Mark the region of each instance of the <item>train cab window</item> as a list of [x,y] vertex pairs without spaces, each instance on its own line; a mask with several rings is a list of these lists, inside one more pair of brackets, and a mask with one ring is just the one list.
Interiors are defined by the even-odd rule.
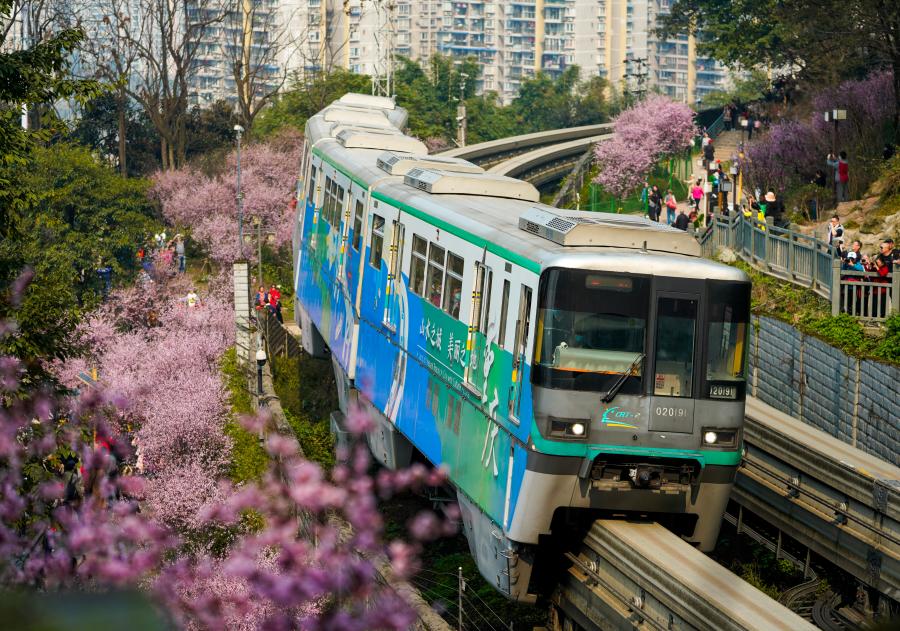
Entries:
[[364,212],[364,206],[361,200],[356,200],[353,228],[353,233],[352,246],[354,250],[359,251],[362,238],[362,228]]
[[424,239],[414,234],[413,237],[409,276],[409,287],[412,292],[420,296],[424,297],[424,293],[427,252],[428,242]]
[[439,308],[442,304],[444,272],[445,257],[446,253],[445,249],[432,243],[429,248],[428,263],[428,271],[426,281],[427,298],[431,304]]
[[450,314],[454,318],[458,319],[460,310],[462,289],[462,281],[464,270],[464,260],[460,257],[450,252],[447,258],[446,279],[444,287],[443,306],[443,310]]
[[642,390],[647,319],[650,301],[650,277],[570,269],[555,268],[544,272],[540,283],[532,378],[535,384],[550,388],[606,392],[624,375],[628,375],[618,391],[624,394],[639,394]]
[[657,331],[656,336],[654,394],[662,396],[691,397],[694,371],[694,355],[698,309],[698,300],[678,297],[659,297],[657,305]]
[[316,192],[317,178],[317,168],[314,166],[312,166],[308,189],[308,193],[307,198],[309,203],[315,203]]
[[504,279],[501,301],[501,306],[499,330],[497,342],[500,348],[506,348],[506,343],[505,345],[507,323],[509,303],[510,286],[510,282],[508,279]]
[[376,269],[380,269],[384,239],[384,226],[385,222],[384,218],[378,215],[373,215],[373,220],[372,233],[370,245],[370,264]]
[[719,399],[738,400],[743,398],[744,388],[746,353],[750,300],[750,285],[743,283],[739,284],[709,281],[708,332],[707,336],[706,395],[710,398]]

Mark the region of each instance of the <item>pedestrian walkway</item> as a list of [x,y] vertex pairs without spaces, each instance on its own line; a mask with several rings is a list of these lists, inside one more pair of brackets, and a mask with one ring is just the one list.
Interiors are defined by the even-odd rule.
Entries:
[[[714,140],[713,143],[715,150],[715,159],[723,162],[731,162],[738,156],[742,135],[740,131],[733,130],[721,132]],[[693,170],[691,178],[687,184],[688,192],[694,182],[698,179],[705,181],[707,177],[707,172],[702,165],[701,157],[698,155],[693,159],[692,166]],[[681,199],[678,204],[678,209],[690,213],[690,204],[689,199]],[[747,146],[746,139],[744,145]]]

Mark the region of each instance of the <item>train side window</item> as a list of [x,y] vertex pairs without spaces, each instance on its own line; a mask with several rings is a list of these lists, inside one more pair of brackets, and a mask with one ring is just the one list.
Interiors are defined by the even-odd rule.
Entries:
[[412,247],[409,276],[409,287],[412,292],[420,296],[424,296],[424,285],[427,262],[427,249],[428,245],[427,241],[417,235],[413,235]]
[[311,168],[311,172],[309,184],[308,189],[308,193],[307,198],[309,203],[315,203],[316,192],[317,178],[317,168],[313,165]]
[[356,200],[354,221],[353,226],[353,233],[352,246],[354,250],[359,251],[362,238],[362,227],[364,211],[364,206],[361,200]]
[[504,279],[501,301],[501,306],[499,330],[497,342],[500,348],[505,348],[506,330],[507,325],[509,301],[510,287],[510,282],[508,279]]
[[325,183],[324,200],[321,214],[326,221],[329,220],[332,203],[332,190],[333,180],[328,176],[326,176]]
[[490,267],[481,266],[483,274],[480,292],[481,294],[481,305],[482,313],[480,321],[473,321],[473,326],[480,326],[481,333],[487,336],[489,324],[492,289],[493,272]]
[[379,215],[373,215],[373,223],[371,240],[370,245],[370,265],[376,269],[380,269],[384,239],[384,218]]
[[385,306],[384,323],[392,327],[396,327],[396,323],[397,316],[395,308],[396,302],[396,292],[397,280],[400,274],[405,231],[405,226],[398,221],[394,221],[390,248],[389,259],[388,277]]
[[450,314],[454,318],[458,319],[460,310],[461,300],[462,281],[464,270],[464,260],[460,257],[452,253],[448,253],[447,259],[446,276],[444,285],[443,310]]
[[341,215],[344,209],[345,204],[344,201],[345,190],[342,186],[336,185],[336,191],[335,204],[333,212],[334,223],[332,225],[336,228],[341,224]]
[[426,287],[429,303],[441,309],[443,292],[444,269],[446,250],[441,247],[431,243],[429,247],[429,259]]

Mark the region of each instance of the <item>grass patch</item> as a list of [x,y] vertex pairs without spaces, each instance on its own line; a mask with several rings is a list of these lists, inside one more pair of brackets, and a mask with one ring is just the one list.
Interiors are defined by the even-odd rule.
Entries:
[[758,271],[741,260],[733,264],[747,273],[752,279],[751,309],[754,314],[775,318],[793,325],[806,334],[816,337],[854,357],[900,364],[900,314],[895,314],[887,320],[883,329],[877,333],[863,327],[857,319],[847,314],[832,316],[830,303],[809,290]]
[[305,353],[298,357],[288,358],[277,356],[272,359],[275,390],[280,399],[287,420],[294,432],[307,458],[327,468],[334,465],[334,451],[329,419],[331,412],[339,409],[332,365],[329,360],[314,359]]
[[259,479],[267,467],[268,455],[259,443],[257,436],[244,429],[237,420],[240,416],[254,413],[251,395],[247,389],[245,377],[238,368],[235,348],[231,347],[223,355],[220,361],[220,368],[228,393],[232,412],[225,424],[224,432],[233,442],[231,463],[229,469],[229,478],[236,483]]

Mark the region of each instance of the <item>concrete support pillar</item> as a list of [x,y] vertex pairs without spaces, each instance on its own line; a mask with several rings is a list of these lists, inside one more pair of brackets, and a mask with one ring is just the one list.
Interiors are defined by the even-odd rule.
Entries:
[[233,263],[233,289],[235,313],[235,342],[237,354],[237,358],[239,365],[246,367],[251,357],[251,307],[249,265],[246,261]]

